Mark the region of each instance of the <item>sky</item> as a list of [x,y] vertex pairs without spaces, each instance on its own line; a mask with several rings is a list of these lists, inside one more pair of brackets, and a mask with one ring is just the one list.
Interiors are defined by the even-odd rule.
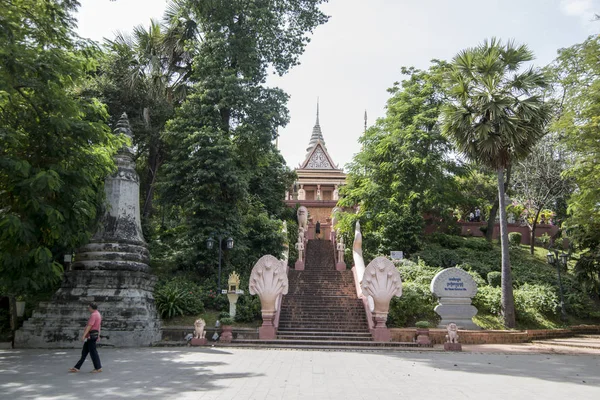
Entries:
[[[545,66],[555,58],[558,50],[582,42],[590,35],[600,33],[600,22],[593,21],[595,12],[600,14],[600,0],[331,0],[321,8],[330,18],[328,22],[315,30],[298,66],[282,77],[274,75],[268,79],[267,85],[280,87],[289,94],[290,123],[280,130],[279,147],[289,166],[294,168],[305,159],[306,150],[315,121],[317,97],[320,104],[320,123],[327,148],[334,161],[342,167],[352,160],[353,155],[361,149],[358,140],[364,129],[364,112],[367,111],[369,126],[385,114],[385,106],[390,94],[386,91],[394,82],[404,80],[400,70],[403,65],[426,69],[432,59],[450,60],[459,50],[474,46],[492,36],[527,44],[536,54],[535,65]],[[166,0],[80,0],[81,6],[78,16],[79,34],[97,41],[114,38],[115,31],[130,32],[134,26],[147,23],[151,18],[160,19],[167,4]]]

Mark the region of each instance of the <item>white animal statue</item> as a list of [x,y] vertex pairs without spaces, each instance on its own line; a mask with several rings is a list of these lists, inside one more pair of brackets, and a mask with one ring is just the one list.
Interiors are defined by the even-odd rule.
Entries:
[[204,319],[199,319],[195,321],[194,326],[194,338],[197,339],[201,339],[205,338],[205,328],[206,324]]
[[300,206],[297,211],[298,226],[304,230],[304,232],[306,232],[308,228],[308,211],[306,207],[302,206]]
[[459,338],[457,325],[455,323],[451,323],[447,325],[447,333],[446,337],[447,343],[459,343]]

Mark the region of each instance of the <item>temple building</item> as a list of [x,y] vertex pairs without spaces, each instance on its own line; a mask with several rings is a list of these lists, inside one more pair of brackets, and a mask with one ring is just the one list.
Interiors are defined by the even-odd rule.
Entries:
[[314,239],[316,223],[320,222],[321,238],[328,238],[331,230],[331,214],[339,199],[339,189],[346,183],[346,174],[335,164],[327,150],[319,122],[319,108],[317,103],[317,111],[316,120],[309,143],[304,161],[295,170],[298,179],[286,194],[286,202],[291,208],[297,205],[306,207],[308,211],[308,239]]

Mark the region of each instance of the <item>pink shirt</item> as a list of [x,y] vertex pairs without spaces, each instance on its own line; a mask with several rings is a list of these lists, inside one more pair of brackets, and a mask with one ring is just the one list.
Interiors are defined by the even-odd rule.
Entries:
[[[100,313],[96,310],[92,312],[88,321],[87,325],[90,325],[92,330],[100,331],[100,327],[102,318]],[[89,333],[88,336],[89,338]]]

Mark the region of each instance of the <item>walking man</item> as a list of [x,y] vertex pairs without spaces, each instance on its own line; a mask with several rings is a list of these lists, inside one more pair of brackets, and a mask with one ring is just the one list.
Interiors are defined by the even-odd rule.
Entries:
[[96,343],[99,338],[102,317],[98,311],[98,307],[97,304],[92,302],[88,306],[88,310],[91,314],[82,336],[82,341],[84,342],[80,360],[76,363],[75,367],[69,369],[69,372],[79,372],[81,367],[89,353],[93,363],[94,369],[91,373],[97,373],[102,372],[102,368],[99,356],[96,347]]
[[476,222],[480,222],[481,220],[481,212],[479,208],[480,207],[476,207],[475,212],[475,220]]

